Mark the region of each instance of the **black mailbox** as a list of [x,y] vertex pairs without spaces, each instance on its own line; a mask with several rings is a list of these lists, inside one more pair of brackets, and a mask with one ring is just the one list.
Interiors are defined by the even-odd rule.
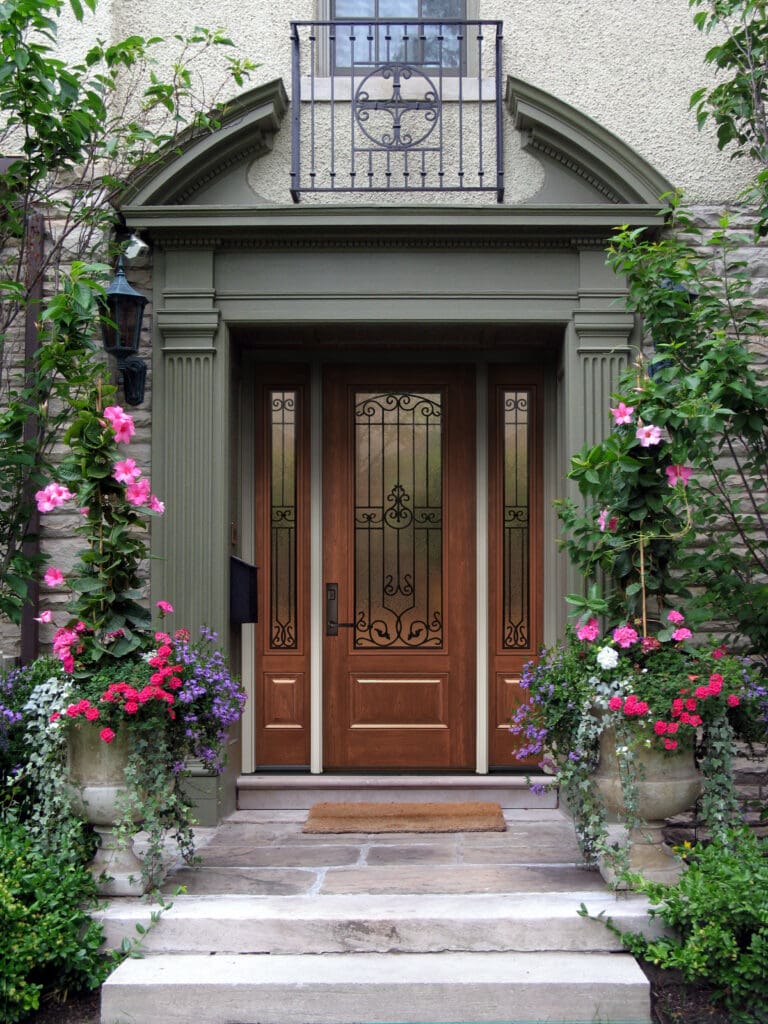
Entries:
[[230,624],[239,625],[247,623],[254,623],[258,621],[257,577],[257,567],[235,556],[230,556]]

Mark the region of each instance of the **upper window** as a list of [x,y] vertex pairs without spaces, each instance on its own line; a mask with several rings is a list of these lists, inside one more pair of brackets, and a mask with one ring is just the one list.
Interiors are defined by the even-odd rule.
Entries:
[[433,66],[449,74],[463,71],[466,66],[467,26],[450,23],[467,17],[467,0],[330,0],[330,19],[336,23],[331,30],[331,67],[338,71],[362,70],[391,63]]

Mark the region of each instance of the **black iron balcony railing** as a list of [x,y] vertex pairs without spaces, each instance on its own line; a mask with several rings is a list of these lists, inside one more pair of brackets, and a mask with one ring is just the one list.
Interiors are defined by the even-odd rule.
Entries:
[[501,63],[502,23],[498,21],[405,19],[400,21],[366,20],[292,22],[292,143],[291,196],[298,203],[303,193],[357,193],[496,192],[498,202],[503,202],[503,161]]

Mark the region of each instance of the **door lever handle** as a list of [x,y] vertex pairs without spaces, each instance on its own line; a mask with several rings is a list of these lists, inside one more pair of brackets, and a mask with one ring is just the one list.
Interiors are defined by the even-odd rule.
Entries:
[[326,583],[326,636],[337,636],[339,628],[354,628],[355,622],[338,622],[338,583]]

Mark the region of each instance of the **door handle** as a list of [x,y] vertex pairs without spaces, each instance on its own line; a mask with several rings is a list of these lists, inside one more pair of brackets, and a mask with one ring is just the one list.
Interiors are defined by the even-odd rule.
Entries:
[[337,636],[339,628],[354,628],[355,622],[338,622],[338,583],[325,583],[326,595],[326,636]]

